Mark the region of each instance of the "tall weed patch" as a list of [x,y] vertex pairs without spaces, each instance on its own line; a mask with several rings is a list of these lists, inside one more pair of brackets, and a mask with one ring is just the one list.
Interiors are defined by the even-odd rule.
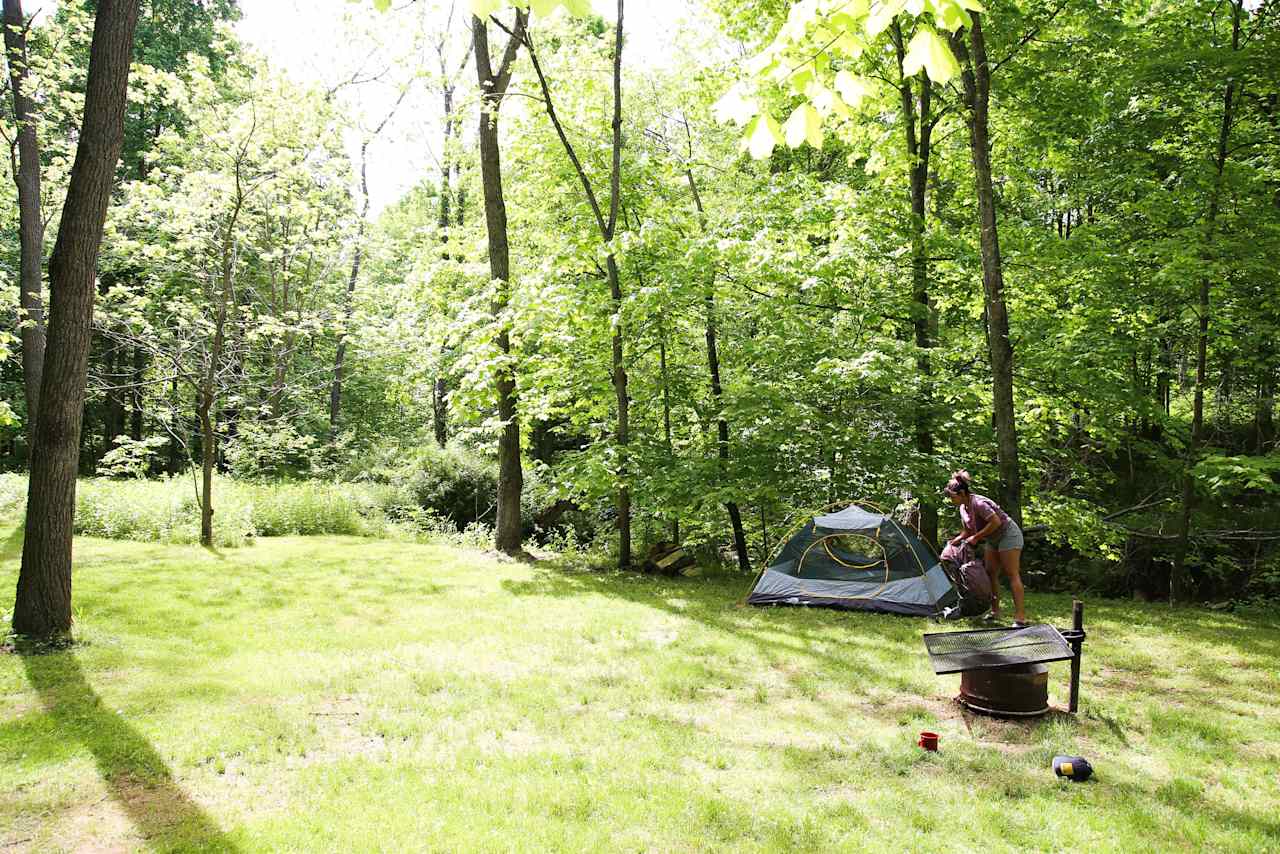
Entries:
[[[78,482],[74,533],[112,539],[174,543],[195,543],[199,541],[200,510],[191,479],[181,477],[162,481],[85,479]],[[214,481],[214,545],[220,547],[240,547],[256,534],[252,518],[252,505],[232,482],[219,478]]]
[[331,534],[346,535],[379,535],[385,528],[385,518],[365,487],[354,484],[339,484],[308,481],[304,482],[255,485],[240,485],[239,490],[246,495],[252,509],[252,521],[257,534],[263,536],[309,535]]
[[[369,485],[314,482],[246,483],[215,476],[213,490],[214,546],[225,548],[243,547],[256,536],[317,535],[327,534],[380,536],[387,531],[387,521]],[[200,506],[190,476],[161,480],[124,480],[96,478],[78,480],[74,533],[80,535],[122,540],[184,544],[199,543]],[[25,510],[27,479],[22,474],[0,474],[0,517],[21,517]]]

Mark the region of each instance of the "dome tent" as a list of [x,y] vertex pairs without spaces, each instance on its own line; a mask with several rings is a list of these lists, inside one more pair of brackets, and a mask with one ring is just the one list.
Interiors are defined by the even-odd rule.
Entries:
[[746,601],[753,605],[787,604],[825,606],[846,609],[879,611],[921,616],[958,616],[959,594],[940,564],[937,554],[916,532],[887,515],[853,503],[843,509],[810,517],[782,546],[757,579]]

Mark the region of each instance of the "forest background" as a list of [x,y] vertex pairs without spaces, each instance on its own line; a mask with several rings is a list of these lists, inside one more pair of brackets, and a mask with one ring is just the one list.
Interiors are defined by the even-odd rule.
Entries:
[[[122,155],[102,246],[80,454],[79,533],[235,545],[272,533],[458,534],[512,552],[531,542],[630,566],[657,540],[682,541],[710,560],[758,570],[794,517],[833,501],[867,499],[909,515],[930,538],[952,525],[938,494],[950,470],[963,467],[1025,523],[1032,584],[1113,594],[1222,600],[1280,597],[1280,468],[1273,402],[1280,363],[1280,19],[1272,2],[889,2],[841,18],[843,4],[762,0],[682,4],[681,25],[632,40],[612,8],[544,2],[518,14],[495,2],[483,28],[465,3],[346,4],[339,27],[353,48],[316,76],[291,76],[236,36],[241,10],[231,0],[149,0],[139,21]],[[78,140],[94,3],[68,2],[9,28],[9,58],[0,257],[7,279],[1,375],[0,504],[17,511],[24,501],[50,239],[31,263],[33,225],[55,230]],[[22,130],[36,134],[38,217],[22,216]],[[15,116],[14,81],[29,95],[27,114]],[[980,13],[985,62],[971,38]]]

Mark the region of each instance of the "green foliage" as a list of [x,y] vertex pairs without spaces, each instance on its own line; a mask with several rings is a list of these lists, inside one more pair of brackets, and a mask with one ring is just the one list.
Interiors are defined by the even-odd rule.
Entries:
[[[464,532],[478,525],[492,525],[496,508],[497,477],[495,468],[489,458],[458,443],[453,443],[443,448],[430,443],[411,449],[387,445],[368,452],[343,469],[343,476],[357,482],[386,517],[425,533]],[[532,532],[533,517],[551,501],[535,471],[526,469],[522,499],[522,513],[527,531]]]
[[239,424],[236,434],[224,444],[224,452],[229,470],[235,477],[247,479],[276,478],[299,474],[306,475],[321,467],[324,448],[314,434],[299,432],[295,425],[266,422],[247,421]]
[[[513,270],[508,308],[496,318],[472,129],[476,118],[467,3],[442,27],[450,4],[395,4],[384,16],[353,6],[348,34],[361,62],[401,25],[413,31],[414,61],[367,61],[413,79],[406,102],[435,122],[444,97],[436,45],[458,70],[450,93],[458,134],[426,141],[435,156],[458,158],[446,185],[434,168],[365,224],[353,283],[362,192],[343,137],[372,127],[370,89],[302,85],[238,44],[225,25],[237,12],[227,1],[154,0],[132,79],[124,164],[104,243],[82,456],[87,470],[131,476],[181,469],[204,450],[192,404],[210,380],[219,479],[213,503],[230,534],[386,525],[416,536],[477,536],[494,518],[495,375],[516,376],[526,476],[525,521],[562,498],[578,504],[554,536],[564,547],[591,551],[611,530],[612,497],[623,479],[631,487],[638,544],[674,534],[709,556],[727,556],[729,501],[742,512],[752,559],[764,559],[796,510],[856,496],[899,505],[932,502],[949,469],[969,467],[983,492],[999,495],[972,168],[951,40],[981,7],[971,2],[716,0],[691,9],[658,62],[647,63],[637,15],[628,16],[618,234],[606,247],[559,140],[536,108],[503,114],[502,155]],[[1248,6],[1180,0],[1159,10],[1122,4],[996,4],[982,22],[994,68],[990,119],[1027,524],[1047,526],[1025,562],[1115,594],[1164,589],[1183,473],[1190,467],[1199,490],[1192,530],[1277,529],[1275,392],[1280,366],[1276,112],[1280,19]],[[584,3],[484,1],[478,13],[527,8],[557,107],[589,177],[609,175],[612,101],[612,38]],[[31,71],[39,98],[46,213],[59,210],[72,160],[92,20],[84,4],[68,3],[33,23]],[[1188,559],[1204,594],[1233,598],[1270,564],[1277,541],[1199,540]],[[15,339],[0,335],[0,400],[13,402],[14,421],[0,408],[0,461],[9,470],[27,465],[26,421]],[[929,92],[933,140],[922,223],[912,214],[906,125]],[[1207,283],[1211,297],[1204,383],[1204,443],[1188,456],[1199,333],[1198,292]],[[617,444],[610,334],[622,330],[631,403],[629,444]],[[0,181],[0,273],[16,278],[17,247],[13,180]],[[159,501],[150,522],[103,518],[99,530],[188,531]],[[511,104],[540,97],[522,50],[516,60]],[[345,354],[341,412],[331,426],[327,402],[339,345]],[[279,478],[317,478],[316,494],[274,498]],[[603,268],[610,252],[620,265],[624,300],[613,306]],[[707,346],[709,324],[717,336],[720,393],[712,393]],[[922,258],[929,306],[918,303],[912,257]],[[19,328],[12,287],[0,301],[6,329]],[[1235,86],[1234,119],[1223,138],[1225,83]],[[274,508],[269,522],[232,511],[235,503]],[[136,412],[143,441],[117,446]],[[1248,35],[1234,50],[1230,25],[1237,11]],[[494,338],[508,332],[513,352],[499,357]],[[435,449],[436,425],[449,437],[450,449]]]
[[168,438],[161,436],[152,436],[139,440],[135,440],[127,436],[116,436],[115,441],[116,447],[104,454],[98,462],[97,469],[98,474],[108,477],[144,478],[159,460],[161,450],[168,442]]
[[1228,499],[1252,493],[1269,496],[1280,495],[1280,456],[1234,456],[1211,454],[1200,460],[1193,469],[1193,475],[1209,494],[1218,499]]
[[24,511],[28,488],[28,479],[20,474],[10,472],[0,473],[0,518],[9,519],[19,518]]
[[[855,74],[863,54],[880,54],[885,40],[902,52],[902,75],[909,77],[924,73],[924,78],[943,85],[959,74],[960,68],[949,44],[937,31],[954,32],[971,22],[970,11],[984,11],[976,0],[889,0],[873,3],[863,0],[800,0],[791,4],[787,18],[767,47],[745,65],[748,76],[728,90],[714,106],[718,120],[744,126],[743,146],[755,159],[766,159],[781,142],[794,149],[807,142],[814,149],[822,148],[823,122],[848,120],[867,94],[877,92],[884,77],[877,67],[866,74]],[[773,118],[766,102],[789,101],[802,98],[782,129]]]
[[1119,529],[1103,521],[1097,505],[1092,502],[1053,494],[1038,494],[1033,496],[1026,510],[1026,520],[1029,525],[1045,525],[1046,539],[1055,544],[1066,545],[1090,558],[1099,559],[1115,564],[1121,559],[1120,547],[1124,538]]

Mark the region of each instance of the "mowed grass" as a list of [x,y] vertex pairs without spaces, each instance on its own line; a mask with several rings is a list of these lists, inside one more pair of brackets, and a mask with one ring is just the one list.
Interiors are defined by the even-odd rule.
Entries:
[[[1280,626],[1273,617],[1089,601],[1081,714],[1014,723],[966,715],[952,701],[959,679],[932,674],[919,634],[944,627],[918,619],[819,610],[739,608],[746,580],[736,577],[671,580],[507,561],[446,547],[327,537],[267,539],[222,555],[193,547],[79,540],[75,581],[78,646],[43,656],[0,655],[0,850],[448,851],[957,850],[1275,850],[1280,848]],[[1075,785],[1052,776],[1054,753],[1083,753],[1097,768],[1096,781]],[[1069,599],[1031,594],[1032,614],[1062,625],[1069,619]],[[1051,670],[1051,698],[1065,707],[1067,664]],[[941,752],[927,755],[914,744],[923,728],[941,732]],[[0,572],[5,591],[17,580],[12,547]]]

